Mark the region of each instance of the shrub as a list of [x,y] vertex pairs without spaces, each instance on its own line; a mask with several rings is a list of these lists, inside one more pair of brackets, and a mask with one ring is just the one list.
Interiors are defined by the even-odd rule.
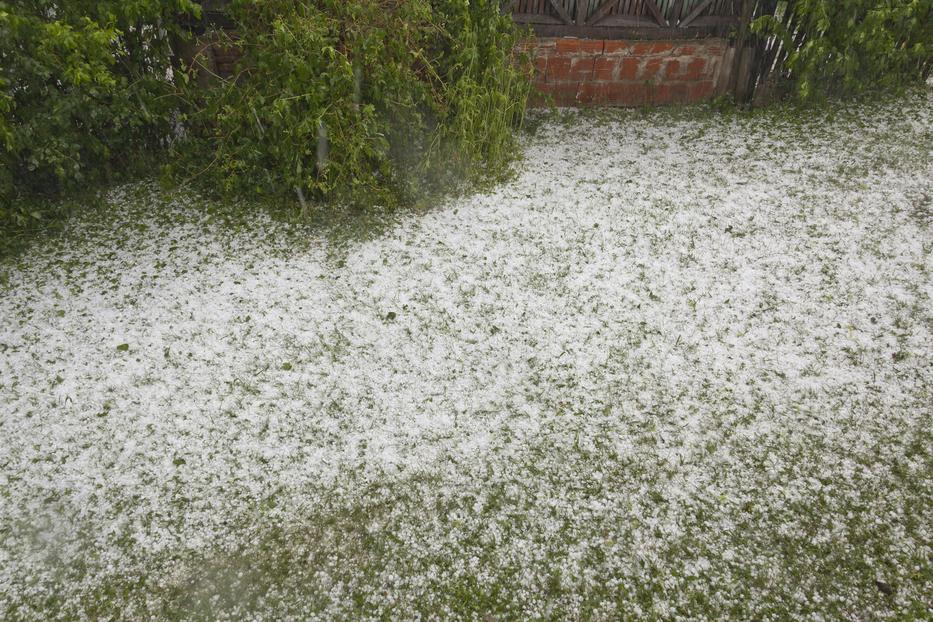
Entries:
[[135,160],[141,151],[158,148],[167,134],[173,103],[165,96],[171,86],[165,77],[170,61],[169,39],[177,30],[175,18],[179,13],[198,12],[198,6],[187,0],[61,0],[0,1],[0,205],[0,228],[24,227],[39,216],[36,197],[51,196],[86,185]]
[[761,17],[753,25],[753,32],[777,37],[782,43],[783,50],[779,56],[776,69],[789,82],[797,96],[804,100],[829,96],[855,95],[873,89],[899,87],[928,77],[933,59],[933,4],[928,0],[791,0],[779,4],[778,14]]
[[510,19],[501,15],[496,0],[318,0],[312,3],[289,0],[236,0],[229,9],[236,24],[236,38],[226,41],[243,55],[236,76],[196,94],[195,113],[185,121],[190,135],[178,146],[179,164],[169,168],[172,175],[195,177],[228,192],[297,197],[300,202],[327,201],[391,206],[464,176],[501,173],[513,153],[513,128],[521,123],[530,84],[527,68],[512,57],[518,35]]

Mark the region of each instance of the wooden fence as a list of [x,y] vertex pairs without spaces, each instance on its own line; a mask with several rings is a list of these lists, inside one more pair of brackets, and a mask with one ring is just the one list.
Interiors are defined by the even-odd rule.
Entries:
[[[499,0],[502,13],[510,15],[516,23],[531,27],[538,37],[574,37],[578,39],[617,40],[666,40],[671,41],[717,37],[731,40],[729,52],[723,60],[730,78],[727,90],[734,93],[738,101],[747,101],[770,82],[775,82],[788,51],[777,37],[758,38],[749,33],[749,24],[759,16],[773,15],[794,33],[793,0]],[[191,24],[192,30],[200,35],[211,30],[228,30],[236,28],[227,11],[232,0],[201,0],[202,18]]]
[[[511,15],[518,24],[531,26],[537,35],[546,37],[575,36],[581,38],[621,39],[645,39],[694,38],[730,35],[736,30],[742,10],[743,0],[500,0],[502,12]],[[202,24],[215,27],[232,28],[232,23],[225,12],[231,0],[202,0]],[[752,0],[755,16],[774,13],[779,0]]]
[[529,25],[541,36],[570,36],[600,38],[691,38],[726,35],[737,26],[741,8],[741,0],[503,0],[502,11],[511,14],[516,23]]

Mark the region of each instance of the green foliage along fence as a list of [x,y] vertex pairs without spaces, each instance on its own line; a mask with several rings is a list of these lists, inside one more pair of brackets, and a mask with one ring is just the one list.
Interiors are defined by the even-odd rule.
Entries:
[[788,0],[774,3],[774,10],[758,17],[750,27],[758,36],[751,63],[753,69],[748,78],[752,83],[745,90],[749,96],[765,96],[775,89],[789,89],[798,97],[805,100],[830,96],[843,96],[881,88],[899,87],[927,78],[933,65],[933,2],[926,0]]
[[196,179],[230,192],[297,197],[299,201],[373,202],[391,206],[433,186],[442,187],[466,177],[502,173],[514,150],[512,129],[522,122],[529,85],[527,69],[512,53],[519,36],[511,15],[535,15],[604,29],[631,18],[667,36],[697,27],[703,19],[729,19],[737,41],[735,65],[747,67],[735,89],[742,98],[784,89],[803,99],[846,95],[880,87],[900,86],[926,78],[931,71],[932,0],[614,0],[307,0],[209,0],[207,9],[224,11],[239,37],[228,42],[242,53],[235,77],[205,90],[192,84],[189,68],[177,55],[200,22],[201,6],[191,0],[0,0],[0,232],[25,227],[42,217],[39,197],[54,196],[106,179],[136,163],[173,154],[168,172],[177,180]]
[[[501,173],[513,153],[512,130],[521,123],[529,87],[528,74],[513,58],[518,31],[493,0],[320,0],[312,2],[265,0],[206,1],[204,8],[236,26],[241,60],[235,80],[220,81],[205,91],[178,52],[197,48],[193,38],[205,27],[200,4],[183,0],[0,0],[0,229],[3,236],[43,220],[43,200],[104,180],[142,159],[172,162],[166,171],[177,181],[201,180],[207,186],[232,192],[393,204],[411,197],[428,185],[423,180]],[[319,157],[317,143],[324,134],[330,147],[327,157]]]
[[866,89],[899,86],[930,74],[933,39],[933,2],[929,0],[709,0],[502,0],[502,9],[520,23],[532,25],[539,35],[605,38],[688,38],[718,35],[734,36],[737,50],[734,59],[732,92],[741,102],[755,98],[761,101],[787,90],[802,99],[858,93]]

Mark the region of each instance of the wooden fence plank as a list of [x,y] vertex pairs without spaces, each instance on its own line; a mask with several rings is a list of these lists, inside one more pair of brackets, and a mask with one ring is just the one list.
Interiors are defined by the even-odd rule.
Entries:
[[653,16],[660,26],[664,27],[668,25],[667,21],[657,6],[655,0],[644,0],[647,7]]
[[576,0],[575,14],[574,19],[575,24],[585,24],[588,8],[588,0]]
[[534,24],[561,26],[566,26],[567,24],[561,19],[551,15],[542,13],[515,13],[511,16],[515,22],[521,24],[527,24],[536,25]]
[[[500,0],[500,6],[503,13],[512,15],[517,22],[531,24],[564,24],[568,29],[568,34],[582,27],[623,27],[629,30],[633,27],[691,29],[689,36],[696,36],[698,30],[708,30],[710,36],[721,36],[726,33],[725,26],[737,24],[743,0]],[[773,12],[778,3],[774,0],[753,0],[757,10],[755,15]]]
[[614,7],[618,4],[618,0],[605,0],[602,4],[598,6],[596,10],[590,17],[586,19],[585,24],[595,24],[608,15]]
[[684,1],[682,0],[676,0],[671,6],[670,12],[668,13],[669,17],[669,20],[672,25],[678,24],[681,20]]
[[679,27],[686,27],[697,18],[709,7],[713,0],[706,0],[700,3],[692,12],[679,23]]
[[550,5],[558,14],[565,24],[572,24],[573,22],[571,17],[563,6],[559,0],[549,0]]

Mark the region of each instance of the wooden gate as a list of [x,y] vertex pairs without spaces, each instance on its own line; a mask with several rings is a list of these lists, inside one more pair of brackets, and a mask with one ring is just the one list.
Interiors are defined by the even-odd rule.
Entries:
[[725,35],[738,23],[741,0],[504,0],[502,4],[502,12],[511,14],[516,23],[529,25],[541,36],[570,36],[600,38],[693,38]]

